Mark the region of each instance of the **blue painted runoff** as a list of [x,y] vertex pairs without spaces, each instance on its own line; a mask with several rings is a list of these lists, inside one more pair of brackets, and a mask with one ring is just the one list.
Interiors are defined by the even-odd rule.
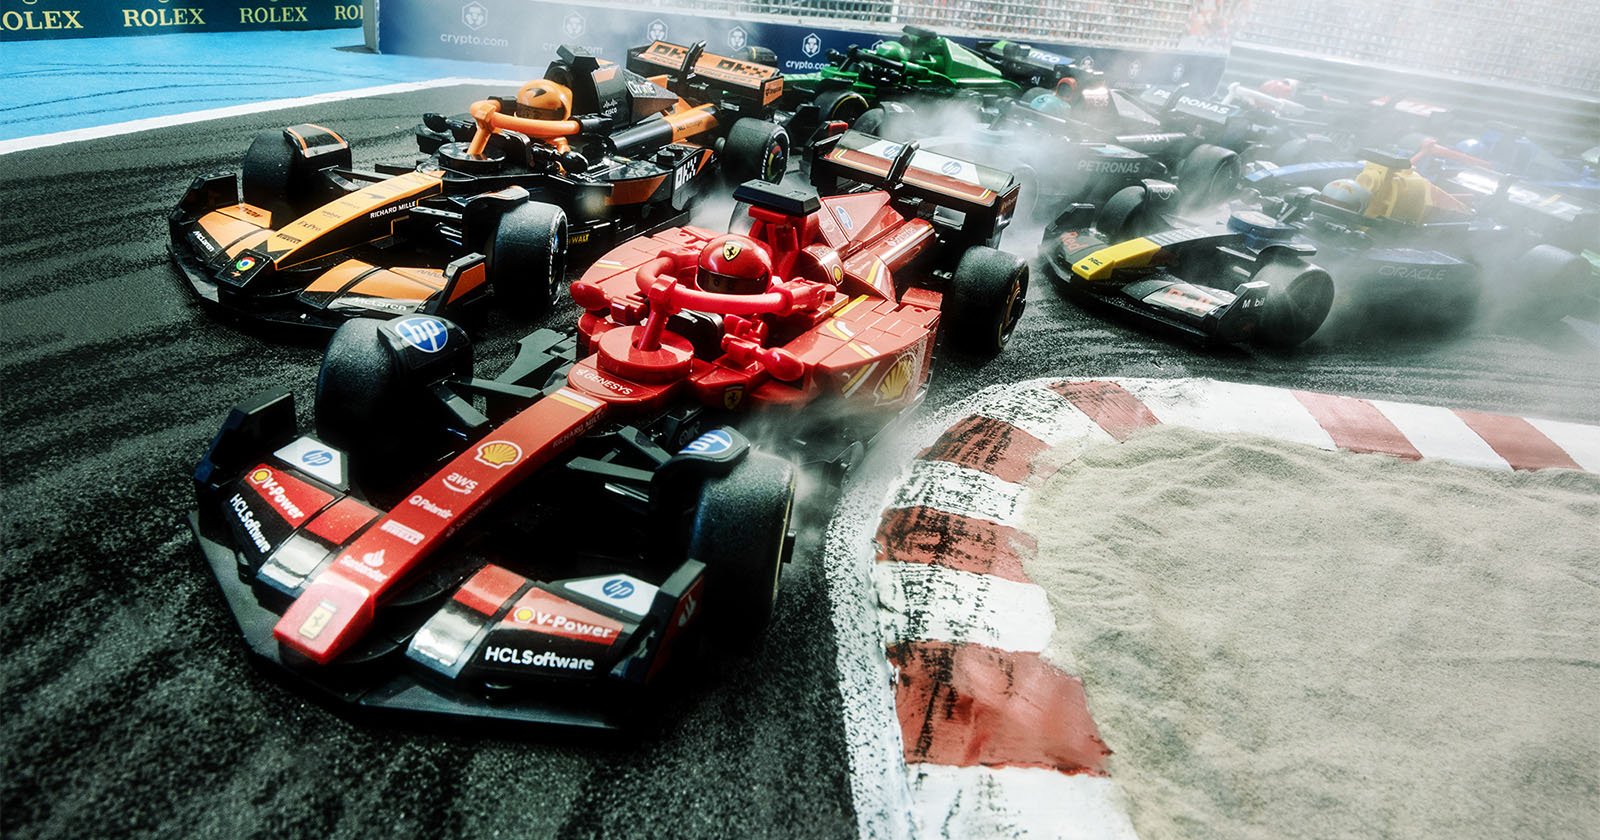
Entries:
[[544,68],[412,56],[372,54],[364,48],[360,29],[194,33],[131,37],[0,43],[0,140],[11,139],[244,104],[446,77],[521,79],[537,77]]

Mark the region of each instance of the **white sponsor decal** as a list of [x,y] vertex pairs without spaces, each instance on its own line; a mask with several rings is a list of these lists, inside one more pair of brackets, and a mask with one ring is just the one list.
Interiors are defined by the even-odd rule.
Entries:
[[1081,160],[1078,164],[1078,169],[1089,172],[1112,174],[1129,173],[1139,172],[1142,167],[1140,162]]
[[408,501],[410,505],[418,507],[442,519],[449,519],[453,518],[454,514],[453,510],[443,507],[420,495],[413,495]]
[[364,564],[348,554],[344,554],[338,559],[337,564],[358,574],[380,583],[384,582],[389,578],[384,572]]
[[570,582],[564,585],[567,590],[596,599],[635,615],[642,616],[648,612],[655,598],[658,587],[628,575],[613,575]]
[[234,511],[242,526],[259,551],[265,553],[269,551],[271,546],[264,536],[261,525],[249,508],[248,503],[241,495],[236,493],[229,500],[229,505]]
[[563,615],[524,608],[516,612],[515,619],[522,623],[530,623],[542,627],[549,627],[564,633],[590,636],[609,641],[614,639],[619,631],[615,628],[586,623]]
[[264,496],[285,513],[290,519],[296,523],[307,515],[288,495],[281,484],[277,480],[271,470],[264,468],[258,468],[249,475],[249,481],[258,487]]
[[1447,273],[1445,269],[1441,268],[1414,266],[1382,265],[1379,270],[1380,276],[1420,280],[1435,281],[1444,279]]
[[477,488],[478,482],[457,472],[453,472],[440,481],[446,488],[455,492],[463,494],[470,494]]
[[381,567],[384,562],[385,551],[381,549],[375,552],[371,552],[367,553],[362,556],[362,562],[368,566],[375,568]]
[[284,463],[301,470],[316,479],[335,486],[343,485],[344,479],[344,460],[343,453],[310,437],[303,436],[274,452],[273,456]]
[[484,660],[501,664],[518,665],[579,671],[593,671],[595,664],[593,659],[575,657],[565,657],[549,651],[535,653],[530,650],[496,646],[490,646],[485,649]]
[[380,526],[380,530],[390,534],[412,545],[419,545],[424,536],[421,532],[415,530],[394,520],[390,519],[384,521]]
[[576,367],[572,372],[573,376],[591,382],[615,393],[623,395],[630,395],[634,392],[633,388],[600,375],[591,368],[585,367]]

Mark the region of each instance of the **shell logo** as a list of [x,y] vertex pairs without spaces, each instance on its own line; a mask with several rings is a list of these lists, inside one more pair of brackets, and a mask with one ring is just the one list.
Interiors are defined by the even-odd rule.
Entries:
[[500,469],[513,464],[521,460],[523,453],[520,447],[514,443],[502,440],[485,442],[476,449],[475,460],[495,469]]
[[272,477],[272,473],[263,467],[254,471],[250,474],[249,479],[253,484],[261,484]]
[[879,404],[898,401],[904,396],[914,377],[916,364],[914,358],[909,354],[902,354],[884,374],[875,387],[873,395]]
[[532,621],[534,617],[533,611],[528,608],[524,607],[516,610],[513,617],[517,622],[526,623]]

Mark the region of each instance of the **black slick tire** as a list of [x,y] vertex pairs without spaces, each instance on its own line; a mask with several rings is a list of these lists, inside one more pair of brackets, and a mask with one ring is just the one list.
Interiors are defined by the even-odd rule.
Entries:
[[318,375],[314,407],[316,429],[321,439],[350,453],[354,462],[371,467],[395,459],[406,445],[415,441],[423,426],[415,419],[427,399],[419,386],[408,386],[401,361],[390,351],[379,329],[385,322],[369,318],[355,318],[339,326],[328,343]]
[[311,208],[306,206],[308,197],[300,194],[299,179],[296,172],[297,153],[282,128],[260,131],[253,140],[244,157],[242,164],[241,187],[244,202],[266,210],[272,214],[271,222],[274,228],[281,228]]
[[568,242],[568,222],[566,214],[559,206],[537,202],[526,202],[501,215],[486,249],[486,270],[488,282],[498,304],[517,315],[529,318],[540,318],[549,311],[565,278]]
[[1152,232],[1150,228],[1157,222],[1157,214],[1143,186],[1130,186],[1122,189],[1112,195],[1100,209],[1095,218],[1095,228],[1108,243],[1116,243],[1132,237]]
[[727,181],[736,185],[755,178],[776,184],[782,179],[787,167],[790,144],[788,135],[783,127],[771,122],[745,117],[734,123],[721,149],[722,169]]
[[1225,201],[1236,189],[1242,175],[1242,165],[1237,154],[1231,150],[1209,144],[1201,144],[1192,150],[1180,163],[1177,170],[1177,180],[1185,206],[1193,207],[1208,206]]
[[977,246],[967,250],[958,264],[943,309],[946,331],[952,344],[960,350],[982,356],[991,356],[1000,352],[1009,341],[1025,309],[1029,274],[1028,264],[1018,256],[985,246]]
[[817,97],[816,104],[820,118],[823,122],[840,121],[853,125],[869,110],[869,104],[865,98],[859,94],[846,89],[826,91]]
[[1335,291],[1332,278],[1325,270],[1296,259],[1274,259],[1258,270],[1251,280],[1266,282],[1270,288],[1255,334],[1255,342],[1261,345],[1281,349],[1294,347],[1309,339],[1323,324],[1332,306]]
[[778,596],[796,488],[795,468],[787,461],[765,453],[752,451],[725,476],[709,478],[702,486],[693,522],[688,557],[706,564],[706,617],[716,636],[743,648],[755,645],[770,623]]

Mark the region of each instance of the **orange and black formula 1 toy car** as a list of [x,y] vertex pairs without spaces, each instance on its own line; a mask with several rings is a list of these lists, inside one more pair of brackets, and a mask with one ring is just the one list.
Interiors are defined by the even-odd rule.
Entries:
[[709,189],[715,172],[734,183],[750,178],[781,179],[788,157],[788,137],[780,126],[766,120],[782,91],[782,78],[774,68],[704,54],[702,45],[685,47],[659,42],[631,51],[628,69],[563,46],[543,78],[524,85],[515,97],[475,102],[466,120],[429,115],[417,132],[421,163],[366,172],[352,169],[349,144],[334,131],[310,124],[258,135],[243,160],[242,201],[230,172],[196,179],[170,217],[173,258],[201,299],[231,313],[277,323],[333,329],[351,316],[460,313],[493,293],[500,303],[534,316],[544,313],[564,280],[569,244],[582,252],[683,221],[692,202]]
[[995,239],[1017,190],[1006,176],[902,148],[893,159],[877,155],[871,137],[832,137],[814,172],[879,187],[824,198],[751,181],[737,191],[754,218],[748,236],[679,227],[627,243],[607,255],[572,288],[584,313],[575,338],[544,329],[524,338],[518,358],[495,379],[473,379],[471,345],[461,328],[431,315],[352,320],[334,333],[318,379],[316,437],[298,432],[290,394],[270,394],[237,406],[197,469],[196,536],[254,653],[296,679],[359,707],[517,721],[608,727],[618,721],[612,699],[651,684],[695,632],[722,646],[758,639],[769,623],[792,538],[798,470],[816,470],[825,488],[895,419],[923,397],[939,332],[967,347],[994,352],[1006,343],[1025,299],[1026,263],[979,243]]

